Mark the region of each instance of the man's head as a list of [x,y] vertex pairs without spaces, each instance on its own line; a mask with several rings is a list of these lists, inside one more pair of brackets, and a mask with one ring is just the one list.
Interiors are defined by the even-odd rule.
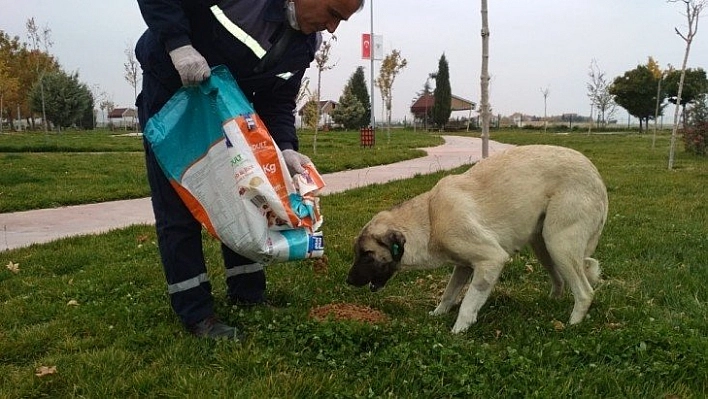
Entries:
[[352,15],[363,7],[364,0],[289,0],[294,3],[297,22],[301,31],[306,34],[326,30],[332,34],[336,30],[340,22],[348,20]]

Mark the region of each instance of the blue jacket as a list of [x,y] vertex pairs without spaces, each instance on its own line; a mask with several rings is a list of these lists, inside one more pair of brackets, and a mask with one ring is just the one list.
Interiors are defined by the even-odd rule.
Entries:
[[298,141],[295,129],[295,116],[296,98],[304,72],[313,60],[319,44],[319,33],[307,35],[290,30],[290,39],[284,53],[275,63],[263,69],[262,59],[284,32],[289,29],[282,0],[137,0],[148,28],[136,44],[136,56],[143,70],[143,84],[142,91],[137,100],[140,122],[143,127],[151,116],[158,112],[162,107],[181,86],[181,80],[169,57],[169,51],[189,43],[204,56],[210,66],[225,65],[230,71],[281,149],[298,149]]

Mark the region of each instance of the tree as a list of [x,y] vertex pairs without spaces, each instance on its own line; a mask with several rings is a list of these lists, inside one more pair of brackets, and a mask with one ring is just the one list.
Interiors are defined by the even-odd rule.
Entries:
[[482,130],[481,134],[482,144],[482,158],[488,157],[489,152],[488,148],[489,144],[489,121],[490,117],[489,94],[489,82],[490,78],[488,70],[489,52],[489,37],[490,33],[488,25],[488,9],[487,0],[481,0],[481,8],[482,26],[481,30],[482,44],[482,63],[480,79],[481,90],[480,109],[480,114],[482,121]]
[[130,43],[128,43],[124,52],[126,56],[127,60],[124,64],[124,76],[126,80],[134,90],[134,104],[137,100],[137,87],[141,80],[140,75],[140,67],[137,61],[133,50],[134,46]]
[[427,98],[432,95],[433,91],[429,80],[435,77],[435,73],[430,73],[423,86],[422,90],[416,93],[416,96],[413,100],[413,104],[421,98],[425,99],[425,105],[426,107],[423,116],[423,121],[426,132],[428,128],[428,120],[432,118],[432,107],[428,108],[428,102]]
[[[19,87],[18,79],[10,75],[7,63],[4,59],[0,58],[0,134],[3,130],[3,121],[6,116],[11,114],[5,112],[5,104],[6,106],[5,98],[10,98],[15,95]],[[11,121],[11,117],[7,119]]]
[[354,96],[358,99],[359,103],[363,106],[365,111],[360,120],[354,127],[354,129],[370,125],[371,117],[371,101],[365,78],[364,67],[358,66],[347,83],[347,87],[350,87]]
[[547,99],[550,93],[550,89],[547,87],[545,88],[541,88],[541,92],[543,96],[544,100],[544,133],[548,132],[547,131]]
[[678,122],[679,108],[682,103],[682,94],[686,72],[686,67],[692,42],[697,32],[699,17],[702,12],[708,4],[705,0],[667,0],[670,2],[682,2],[685,6],[688,29],[686,34],[681,33],[676,27],[675,32],[683,39],[686,44],[676,98],[676,104],[674,114],[674,119],[670,143],[668,166],[669,171],[673,168],[675,145],[678,127]]
[[346,86],[343,94],[339,99],[339,103],[332,113],[333,120],[337,123],[343,125],[346,130],[354,130],[361,127],[362,116],[365,115],[366,110],[357,97],[350,86]]
[[598,121],[601,126],[605,126],[608,119],[610,119],[615,111],[616,106],[614,101],[614,97],[610,92],[610,84],[607,80],[603,71],[601,71],[595,59],[592,59],[589,73],[590,81],[587,83],[588,95],[592,107],[598,111]]
[[[33,17],[27,20],[26,24],[26,28],[28,32],[28,35],[32,43],[34,51],[38,53],[40,44],[44,46],[45,53],[49,54],[49,48],[53,45],[53,41],[51,39],[51,29],[47,26],[43,29],[41,35]],[[42,120],[45,132],[48,130],[47,123],[47,117],[45,109],[46,104],[45,103],[43,81],[43,76],[45,72],[45,68],[41,68],[39,63],[37,66],[37,74],[39,75],[38,79],[40,86],[40,93],[42,105],[41,109],[42,115]]]
[[627,110],[632,115],[636,117],[640,120],[640,132],[643,131],[643,123],[646,121],[648,128],[648,121],[655,115],[656,99],[656,90],[659,80],[652,72],[647,65],[640,65],[634,69],[626,72],[621,76],[614,79],[609,91],[615,98],[615,102]]
[[451,90],[449,74],[449,67],[444,53],[442,54],[438,64],[438,69],[434,76],[435,76],[435,83],[433,112],[433,121],[442,131],[449,119],[452,111],[451,106],[452,95]]
[[391,53],[384,57],[379,72],[379,76],[375,82],[376,86],[379,87],[386,112],[387,118],[387,138],[390,139],[391,112],[392,106],[392,89],[395,79],[402,69],[404,69],[407,65],[407,60],[401,57],[401,54],[399,50],[394,49]]
[[[79,123],[86,110],[93,108],[93,101],[90,91],[86,85],[78,81],[78,72],[70,75],[60,71],[45,74],[35,85],[30,92],[30,100],[33,110],[40,109],[44,106],[47,121],[60,128],[65,128]],[[44,92],[44,103],[42,100],[42,92]]]
[[29,92],[42,73],[59,70],[59,65],[53,57],[39,49],[30,50],[25,43],[21,43],[18,36],[11,37],[0,30],[0,59],[4,61],[7,67],[7,74],[17,80],[17,91],[6,93],[4,100],[7,116],[11,119],[15,118],[20,119],[24,114],[29,125],[34,127],[34,119],[30,110],[29,99]]
[[316,105],[315,109],[316,113],[313,141],[313,153],[317,155],[317,139],[320,115],[320,106],[321,80],[321,76],[324,71],[333,69],[337,64],[330,64],[330,54],[332,43],[337,40],[336,35],[331,35],[328,39],[323,41],[319,49],[315,55],[314,59],[318,73],[317,78]]
[[316,129],[319,123],[319,101],[317,100],[318,96],[317,93],[313,93],[305,104],[302,109],[302,121],[305,126],[311,129]]
[[702,155],[704,156],[708,154],[708,94],[704,94],[696,99],[693,105],[688,112],[684,125],[682,136],[684,143],[684,147],[687,152],[697,155]]
[[[685,120],[686,106],[692,104],[708,91],[708,79],[706,76],[706,71],[701,68],[687,68],[685,71],[683,87],[681,98],[681,114]],[[673,69],[668,70],[664,79],[664,85],[668,101],[675,105],[678,103],[678,87],[681,79],[682,71]]]

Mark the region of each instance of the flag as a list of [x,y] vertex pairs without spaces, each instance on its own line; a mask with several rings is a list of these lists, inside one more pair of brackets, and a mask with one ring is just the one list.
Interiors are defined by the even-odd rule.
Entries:
[[362,59],[370,59],[371,57],[371,38],[370,34],[366,33],[362,34]]
[[383,60],[384,56],[383,45],[383,36],[381,35],[374,35],[373,48],[373,52],[374,60]]

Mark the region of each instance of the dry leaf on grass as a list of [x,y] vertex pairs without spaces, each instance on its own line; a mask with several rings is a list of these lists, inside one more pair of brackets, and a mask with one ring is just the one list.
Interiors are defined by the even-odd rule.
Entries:
[[6,268],[13,273],[17,274],[20,270],[19,267],[19,263],[15,263],[11,261],[6,265]]
[[557,320],[553,320],[552,324],[553,324],[554,329],[559,332],[564,330],[565,328],[565,324],[562,322]]
[[67,306],[77,306],[79,305],[78,301],[71,299],[73,300],[68,301]]
[[38,377],[43,377],[47,375],[57,374],[57,370],[56,366],[39,366],[41,367],[37,367],[35,371],[35,375]]

